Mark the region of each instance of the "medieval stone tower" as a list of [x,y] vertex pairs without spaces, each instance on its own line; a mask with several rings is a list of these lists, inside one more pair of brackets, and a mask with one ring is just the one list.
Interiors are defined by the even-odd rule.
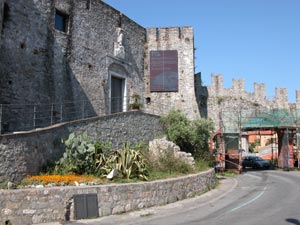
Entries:
[[145,70],[145,94],[146,102],[145,106],[147,111],[161,114],[165,114],[172,109],[179,109],[186,113],[189,118],[199,118],[200,116],[195,96],[194,77],[194,44],[193,27],[171,27],[169,28],[148,28],[147,39],[145,46],[145,56],[144,60]]

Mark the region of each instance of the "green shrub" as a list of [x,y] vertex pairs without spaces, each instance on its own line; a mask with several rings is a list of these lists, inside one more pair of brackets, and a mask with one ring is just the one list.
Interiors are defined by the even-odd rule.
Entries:
[[89,138],[86,132],[82,134],[77,136],[73,133],[70,134],[67,140],[63,141],[66,147],[63,157],[58,160],[55,164],[55,167],[53,173],[64,174],[74,173],[75,174],[91,174],[99,176],[105,176],[110,173],[112,169],[117,169],[119,173],[125,179],[136,178],[147,180],[148,171],[146,167],[145,160],[139,149],[145,148],[145,143],[141,143],[136,145],[131,146],[130,143],[126,143],[123,148],[114,152],[111,152],[111,144],[106,142],[97,141],[96,143]]
[[[118,170],[118,178],[134,180],[137,179],[148,180],[149,176],[153,179],[158,173],[160,178],[181,174],[186,174],[192,172],[193,170],[191,166],[182,160],[175,157],[173,153],[166,153],[156,157],[151,156],[148,150],[148,144],[144,142],[132,145],[128,142],[124,144],[123,148],[112,152],[110,143],[98,141],[96,142],[92,141],[88,136],[86,132],[82,133],[84,134],[76,136],[73,132],[69,135],[68,139],[63,141],[66,147],[63,157],[56,162],[52,173],[59,174],[68,174],[72,173],[77,174],[87,174],[105,177],[114,169]],[[176,112],[176,115],[168,121],[168,127],[179,121],[179,128],[184,128],[178,132],[175,132],[174,125],[170,131],[172,137],[179,141],[183,145],[192,147],[197,146],[204,147],[196,141],[197,136],[197,132],[202,133],[203,128],[196,122],[190,123],[180,112]],[[183,131],[187,134],[184,140],[181,135]]]
[[167,135],[167,138],[171,141],[177,144],[183,151],[187,151],[192,148],[192,143],[190,142],[190,138],[189,138],[191,133],[190,129],[191,127],[190,122],[187,118],[181,111],[177,110],[173,110],[166,116],[162,116],[160,120]]
[[74,132],[70,134],[67,140],[63,141],[66,147],[65,151],[62,158],[57,161],[54,169],[54,173],[67,174],[67,173],[84,174],[94,174],[98,164],[97,160],[103,155],[110,150],[110,144],[98,142],[96,143],[89,138],[86,132],[81,135],[75,136]]
[[156,174],[160,174],[164,176],[163,174],[186,174],[192,172],[193,170],[192,166],[188,164],[188,163],[177,157],[171,152],[166,152],[154,157],[153,155],[148,152],[147,156],[146,154],[148,167],[151,175]]
[[205,157],[209,154],[209,150],[208,141],[214,129],[213,121],[205,119],[199,119],[191,121],[187,119],[187,117],[181,111],[177,110],[173,110],[166,116],[161,117],[161,122],[165,130],[168,139],[178,145],[182,151],[193,153],[192,154],[194,158],[199,159]]
[[205,160],[209,160],[211,159],[211,155],[209,151],[209,146],[208,141],[214,129],[214,125],[212,121],[207,119],[201,119],[194,120],[192,124],[190,140],[194,149],[191,152],[195,158]]

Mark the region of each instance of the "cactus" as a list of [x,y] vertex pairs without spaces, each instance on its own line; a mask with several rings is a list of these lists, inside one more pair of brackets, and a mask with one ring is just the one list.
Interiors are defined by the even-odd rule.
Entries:
[[60,160],[56,162],[55,172],[62,173],[90,174],[94,173],[97,165],[96,160],[100,158],[103,153],[103,148],[109,148],[110,146],[106,144],[99,145],[99,141],[95,144],[88,136],[86,131],[81,135],[75,136],[74,132],[70,134],[67,140],[63,141],[65,145],[66,149],[63,156]]
[[88,136],[86,132],[81,135],[75,136],[74,132],[70,134],[67,140],[62,142],[67,146],[62,158],[56,162],[54,172],[64,174],[68,173],[83,174],[92,174],[101,176],[105,176],[110,173],[113,169],[117,169],[119,173],[125,179],[136,178],[147,180],[148,171],[146,167],[145,159],[138,149],[142,146],[131,146],[129,142],[124,144],[123,148],[111,153],[109,143],[99,142],[94,143]]

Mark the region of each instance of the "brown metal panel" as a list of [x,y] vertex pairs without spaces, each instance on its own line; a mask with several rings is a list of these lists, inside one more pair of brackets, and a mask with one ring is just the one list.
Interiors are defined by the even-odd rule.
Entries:
[[163,51],[150,51],[150,91],[153,92],[177,92],[178,90],[178,54],[177,50],[167,50]]

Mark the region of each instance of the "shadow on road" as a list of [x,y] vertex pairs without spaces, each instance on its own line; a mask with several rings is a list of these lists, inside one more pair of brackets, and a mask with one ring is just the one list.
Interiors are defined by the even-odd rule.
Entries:
[[292,224],[299,225],[300,225],[300,221],[297,219],[289,218],[285,220],[290,223]]
[[261,169],[248,168],[244,168],[243,170],[242,168],[242,173],[245,173],[253,171],[264,171],[277,170],[275,168]]

